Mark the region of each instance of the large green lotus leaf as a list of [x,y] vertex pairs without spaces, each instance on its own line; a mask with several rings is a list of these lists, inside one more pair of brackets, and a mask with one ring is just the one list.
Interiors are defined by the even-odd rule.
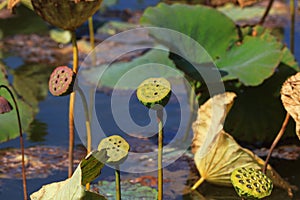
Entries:
[[12,71],[11,72],[14,77],[13,81],[13,85],[16,91],[24,100],[25,101],[33,107],[36,112],[38,112],[38,103],[46,98],[48,94],[48,80],[52,70],[53,69],[48,66],[39,64],[33,64],[29,65],[24,65]]
[[241,45],[236,45],[225,55],[219,60],[216,63],[219,68],[229,73],[225,77],[224,75],[223,80],[228,80],[239,79],[244,85],[248,85],[255,86],[261,84],[265,79],[269,77],[273,74],[275,69],[281,61],[281,51],[278,47],[278,42],[268,42],[261,38],[252,37],[246,36]]
[[[157,199],[157,190],[148,186],[144,186],[139,183],[131,183],[128,181],[122,181],[121,184],[121,189],[122,199],[125,200],[139,199],[150,200]],[[112,200],[116,199],[115,194],[115,182],[101,181],[95,187],[100,190],[99,191],[100,193],[105,195],[107,199]]]
[[[225,83],[228,90],[237,92],[237,97],[234,104],[227,117],[224,126],[224,130],[228,132],[236,138],[242,141],[248,142],[259,145],[259,142],[271,142],[276,136],[284,119],[286,113],[280,100],[280,90],[283,83],[288,77],[296,73],[296,70],[282,64],[276,69],[276,71],[272,77],[264,81],[261,85],[254,87],[238,86],[240,87],[232,86],[232,83]],[[291,120],[286,130],[285,136],[294,136],[294,125]]]
[[[230,106],[217,107],[219,111],[223,109],[223,112],[214,112],[215,115],[211,115],[212,111],[211,105],[205,105],[212,103],[208,101],[199,108],[199,116],[193,126],[194,136],[193,144],[196,142],[201,147],[197,149],[194,156],[194,160],[197,168],[200,173],[201,177],[191,189],[195,189],[205,180],[215,184],[227,186],[231,186],[230,176],[233,170],[239,167],[251,167],[255,169],[261,169],[265,162],[249,150],[241,147],[233,138],[223,130],[215,129],[211,126],[217,126],[212,122],[216,120],[213,118],[224,118]],[[274,184],[287,190],[290,194],[293,188],[283,179],[268,165],[267,174],[272,180]],[[203,137],[209,137],[209,135],[215,135],[217,131],[217,136],[211,142],[208,140],[203,140]],[[215,103],[222,105],[223,102],[218,102],[222,98],[217,98]],[[207,152],[203,152],[203,147],[208,145],[211,147],[204,149]],[[208,129],[206,124],[211,124]],[[221,96],[225,94],[221,94],[216,96]],[[204,110],[208,108],[208,112]],[[223,121],[217,120],[221,123]],[[207,131],[212,130],[216,132]]]
[[[146,9],[141,19],[142,24],[175,30],[192,38],[204,47],[204,48],[214,60],[225,54],[228,47],[238,40],[238,36],[235,24],[232,20],[222,13],[212,8],[198,5],[194,6],[179,4],[168,5],[160,2],[156,7],[151,7]],[[155,38],[164,43],[167,43],[166,46],[175,48],[180,51],[184,55],[189,55],[193,62],[201,63],[202,55],[194,51],[199,49],[197,48],[189,48],[191,44],[189,40],[185,40],[181,41],[181,38],[171,34],[164,35],[164,32],[156,31],[152,33]]]
[[30,196],[32,200],[67,200],[65,199],[72,200],[80,200],[78,199],[87,200],[101,200],[101,199],[105,200],[106,198],[102,195],[91,192],[85,190],[85,186],[82,184],[87,183],[82,180],[92,180],[99,175],[99,171],[104,167],[103,163],[99,162],[99,160],[106,160],[106,150],[103,151],[96,151],[86,158],[82,160],[82,161],[75,171],[71,178],[66,180],[49,184],[44,186],[38,191],[34,193]]
[[[0,95],[4,97],[9,101],[13,108],[11,112],[0,115],[0,142],[3,142],[8,140],[13,139],[19,136],[19,133],[16,109],[12,99],[9,93],[3,88],[1,88],[0,91]],[[15,93],[13,88],[9,85],[6,74],[5,66],[0,61],[0,85],[6,85],[13,93],[13,94],[16,99],[17,103],[20,113],[21,121],[23,132],[27,130],[28,129],[31,122],[33,121],[34,117],[34,112],[31,106],[30,106],[26,103]]]
[[[81,71],[83,78],[90,83],[96,85],[100,88],[103,87],[107,87],[117,89],[136,89],[137,87],[144,79],[152,77],[155,75],[165,77],[178,77],[182,76],[181,72],[176,69],[172,61],[168,58],[169,52],[165,50],[153,49],[143,55],[134,59],[130,62],[117,62],[112,64],[106,68],[107,65],[100,65],[100,66]],[[129,78],[125,78],[122,84],[116,84],[123,76],[127,74]],[[161,65],[166,67],[158,67],[157,64]],[[138,66],[145,66],[141,68]],[[101,79],[99,79],[101,74]]]

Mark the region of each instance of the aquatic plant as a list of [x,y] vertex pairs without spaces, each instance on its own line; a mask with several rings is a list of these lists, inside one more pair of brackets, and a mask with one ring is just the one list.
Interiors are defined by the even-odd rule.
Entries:
[[108,158],[107,162],[106,163],[115,167],[115,182],[116,198],[117,200],[121,200],[121,186],[120,181],[121,183],[120,174],[120,169],[119,165],[124,162],[128,155],[128,150],[129,152],[130,147],[126,140],[122,138],[123,137],[116,135],[115,135],[105,138],[99,143],[98,148],[99,151],[104,150],[106,150]]
[[162,163],[163,147],[163,108],[168,102],[171,95],[171,86],[168,80],[164,78],[150,78],[143,81],[138,87],[136,93],[139,100],[142,104],[151,109],[156,110],[158,126],[158,199],[161,200],[163,199],[163,167]]
[[270,178],[269,178],[263,173],[259,170],[256,170],[252,168],[247,168],[241,167],[243,168],[238,168],[233,171],[231,175],[231,182],[239,196],[248,199],[261,199],[271,194],[273,188],[273,184]]
[[[73,57],[73,69],[74,73],[78,73],[78,49],[75,29],[81,25],[99,9],[102,0],[89,1],[83,0],[85,1],[76,0],[72,1],[68,0],[32,0],[31,2],[36,13],[41,16],[44,20],[56,26],[65,30],[70,30],[72,35]],[[73,170],[73,160],[74,138],[74,110],[75,96],[75,92],[70,94],[69,107],[69,167],[68,172],[70,178]]]
[[[22,167],[22,172],[23,190],[24,200],[27,200],[27,193],[26,174],[25,163],[24,146],[23,137],[21,120],[18,106],[15,98],[12,92],[8,87],[4,85],[0,85],[0,89],[5,89],[10,94],[11,98],[12,99],[16,110],[18,126],[19,130],[20,143],[21,153],[22,159],[21,157]],[[11,111],[12,109],[11,105],[4,97],[0,96],[0,114],[3,114]]]

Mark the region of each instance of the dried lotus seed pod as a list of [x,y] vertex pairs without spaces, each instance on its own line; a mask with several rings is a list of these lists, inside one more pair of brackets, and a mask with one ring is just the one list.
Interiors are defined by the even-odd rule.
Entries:
[[80,0],[82,1],[76,0],[30,0],[36,13],[42,17],[46,21],[53,25],[66,30],[74,30],[84,23],[91,16],[98,11],[102,0]]
[[272,191],[273,188],[273,184],[270,178],[269,178],[263,173],[259,170],[258,170],[251,168],[246,168],[242,167],[244,168],[238,168],[233,171],[231,175],[231,181],[236,191],[240,197],[243,197],[247,199],[260,199],[270,195]]
[[12,106],[11,105],[7,100],[7,99],[1,96],[0,97],[0,114],[2,114],[10,112],[12,110]]
[[148,107],[149,108],[156,109],[155,105],[158,105],[165,106],[168,102],[171,95],[171,86],[169,82],[169,81],[164,78],[150,78],[145,80],[138,86],[137,93],[137,97],[141,103]]
[[118,165],[125,161],[125,160],[127,157],[129,150],[130,147],[126,140],[121,137],[117,135],[113,135],[102,140],[101,141],[98,146],[98,150],[101,151],[99,150],[105,149],[107,153],[108,158],[107,163],[113,165]]
[[75,79],[75,73],[69,67],[65,66],[59,66],[54,70],[50,76],[49,83],[49,90],[53,96],[61,96],[69,94],[72,92],[73,92],[73,87]]

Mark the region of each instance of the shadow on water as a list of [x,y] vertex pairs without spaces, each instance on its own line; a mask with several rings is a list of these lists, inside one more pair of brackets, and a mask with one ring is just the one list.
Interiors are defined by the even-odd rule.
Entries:
[[[28,147],[41,145],[50,146],[68,147],[68,97],[53,97],[48,93],[47,86],[48,76],[52,69],[45,67],[45,64],[25,65],[20,58],[15,55],[10,54],[4,56],[4,60],[8,66],[10,74],[9,80],[16,85],[16,90],[32,103],[32,107],[36,108],[36,113],[35,118],[26,134],[27,138],[24,146]],[[25,33],[47,33],[48,27],[41,19],[32,14],[28,9],[21,7],[18,10],[21,17],[16,17],[5,20],[0,20],[0,29],[4,37],[16,34]],[[236,194],[232,188],[226,188],[214,186],[206,183],[198,190],[203,194],[197,193],[187,194],[182,197],[180,190],[176,199],[237,199]],[[101,112],[100,120],[105,130],[113,134],[121,132],[114,122],[111,111],[110,96],[103,93],[96,93],[96,106]],[[278,172],[287,180],[292,184],[300,188],[300,176],[299,172],[300,160],[294,161],[289,161],[272,159],[271,163]],[[22,185],[20,179],[8,179],[0,178],[0,199],[22,199]],[[30,193],[39,189],[42,185],[56,181],[62,180],[67,177],[67,168],[65,171],[57,170],[54,175],[50,175],[45,178],[33,178],[28,180],[28,189]],[[145,1],[131,0],[129,1],[120,1],[110,9],[114,10],[128,8],[143,9],[150,5],[154,5],[159,1]],[[139,102],[134,97],[131,99],[132,109],[139,111],[132,115],[137,124],[144,125],[148,119],[141,117],[140,112],[146,112],[143,107],[139,107]],[[0,144],[0,149],[15,148],[19,148],[19,139],[15,139]],[[176,126],[180,120],[179,118],[172,118],[167,123],[166,130],[171,130],[176,133]],[[179,115],[176,100],[167,107],[170,116],[174,116]],[[276,190],[270,199],[279,200],[287,197],[284,191]],[[300,21],[297,17],[296,24],[296,28],[295,45],[300,43]],[[103,173],[104,177],[113,176],[113,171],[109,168],[104,168]],[[284,40],[289,42],[289,27],[285,27]],[[300,59],[300,48],[296,45],[295,54],[299,62]],[[81,145],[82,143],[78,135],[75,133],[75,145]],[[295,192],[295,199],[300,199],[300,192]],[[165,137],[165,143],[168,143],[173,137]],[[168,170],[179,167],[171,165]],[[188,170],[184,177],[190,176]],[[0,177],[3,172],[0,171]],[[24,85],[25,82],[29,84]]]

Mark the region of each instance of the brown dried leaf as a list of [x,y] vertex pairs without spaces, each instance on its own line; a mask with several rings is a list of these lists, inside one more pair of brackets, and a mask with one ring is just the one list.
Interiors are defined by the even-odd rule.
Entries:
[[296,133],[299,139],[300,139],[300,72],[292,76],[286,80],[283,84],[281,91],[281,99],[284,106],[287,111],[292,117],[295,120],[296,124]]

